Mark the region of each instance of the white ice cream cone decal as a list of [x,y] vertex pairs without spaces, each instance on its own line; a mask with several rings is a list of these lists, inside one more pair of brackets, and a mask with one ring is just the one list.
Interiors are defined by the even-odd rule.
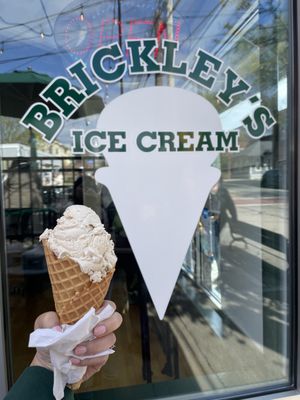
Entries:
[[[179,274],[184,259],[210,190],[220,177],[220,171],[211,165],[218,155],[218,151],[208,151],[204,145],[201,151],[199,144],[199,132],[216,132],[222,129],[218,113],[210,103],[200,96],[182,89],[163,87],[153,87],[132,91],[115,99],[103,111],[98,120],[97,127],[98,131],[113,132],[121,131],[126,132],[126,138],[115,145],[118,149],[126,151],[103,151],[109,167],[98,169],[95,178],[109,189],[159,317],[163,318]],[[215,146],[216,138],[212,135],[211,141]],[[121,146],[126,143],[126,148]]]

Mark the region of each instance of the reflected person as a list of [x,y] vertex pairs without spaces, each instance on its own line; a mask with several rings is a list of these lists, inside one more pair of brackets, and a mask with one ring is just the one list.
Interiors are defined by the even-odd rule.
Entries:
[[32,209],[44,207],[41,192],[41,182],[37,173],[32,170],[30,160],[23,158],[18,158],[13,160],[7,174],[7,178],[4,183],[4,195],[5,209],[7,210],[6,223],[8,236],[14,237],[20,233],[23,236],[28,230],[30,216],[32,215]]

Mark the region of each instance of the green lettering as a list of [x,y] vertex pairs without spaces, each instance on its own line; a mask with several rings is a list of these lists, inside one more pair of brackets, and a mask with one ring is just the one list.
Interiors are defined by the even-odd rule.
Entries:
[[40,94],[40,95],[44,100],[52,102],[55,106],[59,108],[63,114],[63,116],[67,119],[72,115],[83,102],[86,98],[85,94],[79,91],[74,87],[72,86],[70,81],[63,77],[58,77],[49,84]]
[[187,63],[185,62],[181,62],[179,66],[176,66],[174,62],[176,52],[178,51],[179,47],[179,43],[175,41],[165,40],[163,40],[163,42],[162,47],[165,49],[164,54],[164,62],[162,67],[162,71],[169,73],[183,75],[187,74],[186,73],[187,67]]
[[86,66],[81,59],[78,62],[67,68],[71,76],[76,76],[77,80],[78,79],[85,89],[85,95],[89,97],[100,90],[100,87],[98,83],[94,81],[92,81],[86,71]]
[[199,140],[196,149],[196,151],[203,151],[203,146],[207,146],[207,151],[214,151],[214,148],[211,141],[211,132],[207,131],[202,131],[204,132],[199,132]]
[[50,111],[48,107],[42,103],[34,103],[22,118],[20,123],[27,128],[32,127],[42,135],[43,139],[50,143],[53,141],[61,129],[63,125],[63,119],[60,113],[56,111]]
[[126,132],[124,131],[109,131],[108,134],[110,137],[110,146],[108,150],[110,152],[125,152],[126,150],[126,146],[127,145],[123,144],[119,147],[116,146],[120,143],[120,138],[123,138],[123,140],[126,136]]
[[73,142],[72,153],[75,154],[83,154],[84,152],[84,150],[82,144],[82,136],[84,132],[83,130],[71,130],[70,132],[73,137]]
[[230,104],[233,100],[233,96],[236,96],[237,94],[246,93],[249,91],[250,87],[246,82],[239,77],[232,69],[228,68],[225,72],[226,76],[225,87],[225,89],[217,94],[217,96],[225,105],[229,106]]
[[[86,149],[90,152],[95,154],[99,154],[100,153],[104,150],[106,146],[105,144],[101,144],[101,140],[106,139],[106,132],[104,131],[90,130],[85,136],[84,140]],[[98,141],[98,144],[93,142]]]
[[167,132],[158,132],[158,134],[160,138],[160,146],[158,149],[159,152],[166,152],[167,150],[166,145],[170,146],[169,147],[169,151],[173,152],[177,150],[176,149],[174,143],[175,137],[174,133],[166,131]]
[[[126,61],[120,61],[123,57],[122,51],[120,47],[117,43],[114,43],[109,46],[100,48],[93,53],[91,60],[91,67],[94,74],[102,81],[108,83],[112,83],[117,81],[121,79],[124,75],[126,71]],[[117,62],[114,69],[110,70],[105,69],[103,64],[105,59],[110,59]]]
[[177,134],[179,138],[179,145],[177,150],[180,151],[194,151],[194,146],[195,145],[191,144],[187,147],[186,146],[187,143],[189,138],[193,138],[194,136],[194,132],[177,132]]
[[248,134],[252,137],[257,139],[261,137],[265,134],[267,128],[269,128],[273,126],[276,122],[270,111],[267,107],[261,106],[255,110],[253,116],[254,117],[247,116],[242,122],[246,129]]
[[225,132],[223,131],[218,131],[216,132],[217,140],[217,145],[216,150],[219,151],[225,151],[225,149],[234,152],[238,151],[239,149],[238,141],[237,140],[239,135],[239,131],[232,131],[228,132],[227,137]]
[[217,77],[211,75],[211,72],[218,72],[222,66],[222,62],[216,58],[207,53],[200,49],[197,54],[197,59],[192,70],[189,74],[188,77],[192,80],[198,83],[206,88],[211,89]]
[[157,39],[145,39],[143,40],[126,40],[126,46],[130,53],[130,57],[131,61],[129,66],[129,70],[130,74],[135,74],[155,72],[160,72],[160,66],[150,55],[157,46]]
[[145,152],[149,152],[153,151],[156,147],[156,144],[152,144],[152,145],[146,147],[144,143],[142,142],[144,138],[156,139],[157,137],[157,133],[155,132],[143,131],[138,135],[136,140],[137,142],[137,146],[141,151]]

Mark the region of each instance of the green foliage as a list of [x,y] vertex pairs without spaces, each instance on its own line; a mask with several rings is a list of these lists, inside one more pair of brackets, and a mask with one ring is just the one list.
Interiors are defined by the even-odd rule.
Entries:
[[18,143],[26,145],[30,145],[30,138],[32,134],[37,142],[42,142],[41,136],[33,132],[34,133],[30,133],[30,131],[19,124],[19,119],[7,117],[0,116],[0,132],[1,144],[14,143]]
[[18,119],[0,116],[0,122],[1,142],[2,144],[11,143],[15,143],[28,144],[29,142],[29,131],[28,131],[18,123],[19,121]]

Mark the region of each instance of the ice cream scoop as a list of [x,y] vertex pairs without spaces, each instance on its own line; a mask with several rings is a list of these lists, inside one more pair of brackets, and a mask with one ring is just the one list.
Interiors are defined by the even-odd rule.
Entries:
[[100,282],[107,273],[109,271],[113,269],[116,263],[117,259],[114,252],[114,245],[109,235],[106,231],[98,216],[91,208],[81,205],[72,205],[66,209],[62,217],[57,220],[57,224],[54,229],[46,229],[40,237],[40,240],[47,240],[48,248],[55,254],[58,259],[62,259],[67,257],[74,261],[79,265],[82,272],[88,274],[92,282]]

